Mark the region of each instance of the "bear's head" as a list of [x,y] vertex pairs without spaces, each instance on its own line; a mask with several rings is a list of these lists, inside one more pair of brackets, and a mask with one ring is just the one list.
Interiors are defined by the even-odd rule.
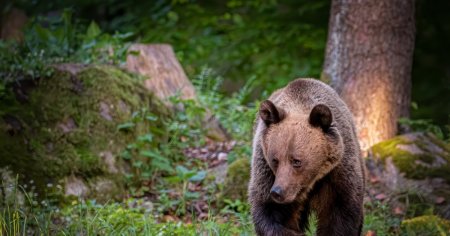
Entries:
[[264,157],[267,163],[275,176],[275,180],[271,188],[270,193],[271,198],[276,202],[281,204],[288,203],[306,196],[309,191],[317,181],[326,175],[339,163],[342,158],[343,152],[343,142],[338,130],[333,124],[333,117],[330,108],[322,104],[315,105],[308,114],[304,114],[293,111],[287,111],[275,106],[271,101],[267,100],[261,103],[259,115],[266,126],[262,135],[262,146]]

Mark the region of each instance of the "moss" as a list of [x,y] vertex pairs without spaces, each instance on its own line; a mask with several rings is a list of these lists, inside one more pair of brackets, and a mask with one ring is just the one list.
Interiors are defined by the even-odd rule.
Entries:
[[145,108],[149,109],[153,114],[167,114],[159,101],[149,94],[140,80],[116,68],[107,66],[87,67],[74,76],[67,72],[59,71],[50,78],[40,79],[26,94],[26,101],[19,102],[11,88],[7,97],[0,98],[0,133],[0,167],[8,166],[23,179],[34,181],[38,190],[48,183],[56,183],[65,176],[74,174],[88,178],[95,176],[103,176],[107,174],[107,169],[100,156],[100,152],[109,151],[116,158],[126,145],[138,135],[144,134],[150,127],[143,125],[139,126],[129,132],[122,132],[117,129],[117,125],[130,121],[133,112]]
[[412,235],[410,236],[419,235],[423,236],[430,235],[450,235],[450,221],[446,220],[434,215],[425,215],[402,221],[401,225],[401,229],[402,235]]
[[248,185],[250,177],[250,161],[246,158],[240,158],[229,165],[227,171],[227,176],[226,176],[223,190],[221,199],[238,199],[242,201],[247,201],[247,193]]
[[[371,150],[375,158],[380,160],[384,164],[388,158],[391,158],[393,163],[407,178],[418,179],[423,179],[427,177],[438,177],[443,178],[450,183],[450,149],[448,149],[444,143],[431,135],[427,134],[418,134],[416,139],[413,139],[407,136],[398,136],[389,140],[384,141],[377,144],[372,147]],[[413,153],[399,148],[399,145],[414,146],[421,150],[419,153]],[[429,150],[430,143],[438,147],[444,151],[442,152],[437,152],[434,150]],[[438,166],[432,165],[438,157],[446,163]]]

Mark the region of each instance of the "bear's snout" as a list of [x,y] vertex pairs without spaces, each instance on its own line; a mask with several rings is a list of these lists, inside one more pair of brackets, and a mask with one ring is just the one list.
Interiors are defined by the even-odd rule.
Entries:
[[272,199],[278,202],[284,201],[283,200],[283,192],[280,186],[273,186],[270,191],[270,196],[271,194]]

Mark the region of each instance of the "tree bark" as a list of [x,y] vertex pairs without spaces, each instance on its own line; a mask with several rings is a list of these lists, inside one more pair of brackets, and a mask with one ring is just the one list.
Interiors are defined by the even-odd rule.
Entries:
[[24,36],[23,30],[28,20],[28,19],[24,11],[16,8],[12,8],[9,12],[0,17],[0,39],[7,40],[14,40],[20,42],[24,41],[23,40]]
[[414,0],[365,0],[361,1],[351,0],[333,0],[330,15],[328,38],[322,79],[329,81],[347,104],[353,113],[362,150],[366,150],[372,145],[395,135],[398,131],[397,122],[399,117],[408,117],[411,97],[411,73],[414,45],[415,32],[414,17]]

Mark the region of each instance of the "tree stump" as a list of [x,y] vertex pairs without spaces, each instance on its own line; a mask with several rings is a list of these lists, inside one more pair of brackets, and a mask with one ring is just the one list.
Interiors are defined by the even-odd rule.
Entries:
[[[127,58],[126,64],[126,68],[131,72],[139,74],[148,78],[144,83],[146,88],[149,90],[168,106],[175,109],[174,104],[170,104],[168,97],[179,95],[181,99],[187,99],[197,100],[197,96],[193,85],[189,80],[177,58],[171,46],[167,44],[133,44],[129,49],[130,52],[138,52],[138,56],[134,53],[130,53]],[[207,135],[211,138],[222,141],[228,140],[229,136],[212,114],[208,111],[203,119],[206,121]]]
[[177,95],[178,92],[182,99],[196,99],[196,95],[195,90],[185,73],[181,65],[178,61],[171,46],[167,44],[151,44],[147,45],[143,44],[133,44],[128,50],[139,52],[139,55],[130,54],[127,58],[126,66],[129,71],[145,76],[149,78],[144,83],[147,89],[151,90],[157,97],[164,101],[169,97]]

